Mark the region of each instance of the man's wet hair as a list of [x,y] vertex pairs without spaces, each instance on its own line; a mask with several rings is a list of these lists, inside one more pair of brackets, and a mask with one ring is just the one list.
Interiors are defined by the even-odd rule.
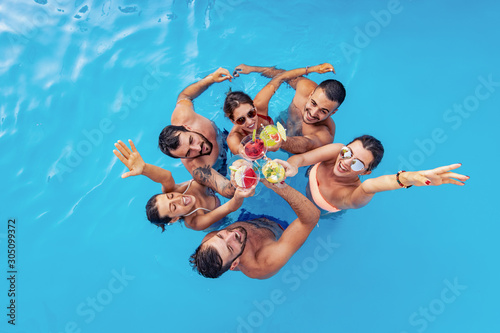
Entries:
[[346,96],[346,92],[345,88],[342,83],[338,81],[333,79],[329,79],[322,82],[316,87],[316,89],[320,88],[322,89],[329,100],[339,103],[339,107],[343,102]]
[[156,202],[157,202],[157,197],[162,194],[158,194],[153,196],[148,200],[148,201],[146,205],[146,214],[149,221],[153,224],[161,228],[163,233],[165,230],[165,226],[169,223],[171,222],[172,218],[168,216],[160,217],[159,214]]
[[197,270],[199,274],[207,278],[217,278],[227,271],[228,271],[231,266],[232,262],[230,262],[223,266],[223,261],[217,250],[214,247],[207,245],[205,247],[203,242],[195,251],[190,258],[190,263],[193,268],[193,270]]
[[226,96],[223,107],[224,115],[233,121],[234,121],[234,110],[242,104],[249,104],[253,107],[255,106],[251,97],[245,93],[241,91],[233,91],[235,92],[230,91]]
[[349,144],[350,144],[358,140],[362,143],[363,147],[371,152],[374,158],[367,168],[367,172],[373,170],[378,166],[382,159],[384,154],[384,148],[382,144],[379,140],[372,136],[368,135],[362,135],[352,140]]
[[180,144],[179,140],[179,136],[181,132],[188,132],[190,131],[183,126],[167,125],[161,132],[159,136],[159,147],[162,152],[167,155],[174,158],[179,158],[181,157],[173,156],[169,151],[176,150]]

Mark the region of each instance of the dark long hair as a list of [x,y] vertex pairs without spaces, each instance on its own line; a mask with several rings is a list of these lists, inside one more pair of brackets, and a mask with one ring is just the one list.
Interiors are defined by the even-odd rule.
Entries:
[[362,143],[363,147],[371,152],[374,158],[372,162],[368,165],[367,171],[370,171],[376,168],[381,161],[383,157],[384,153],[384,148],[381,142],[377,139],[372,136],[368,135],[362,135],[352,140],[349,144],[353,143],[353,142],[358,140]]
[[165,226],[169,223],[171,222],[172,218],[168,216],[160,217],[159,214],[158,209],[156,204],[157,198],[157,197],[162,194],[156,194],[149,199],[146,205],[146,214],[149,221],[153,224],[161,228],[163,233],[165,230]]
[[250,104],[254,108],[254,103],[250,96],[243,92],[239,91],[231,92],[228,93],[224,102],[223,110],[226,117],[227,117],[234,122],[234,110],[242,104]]

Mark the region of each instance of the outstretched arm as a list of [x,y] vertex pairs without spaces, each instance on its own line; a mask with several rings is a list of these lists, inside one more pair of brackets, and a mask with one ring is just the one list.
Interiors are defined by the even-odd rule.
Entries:
[[130,171],[123,174],[122,179],[131,176],[143,175],[158,183],[162,184],[162,188],[163,192],[168,192],[173,190],[175,186],[175,182],[170,171],[164,169],[150,164],[145,163],[141,156],[138,152],[132,140],[128,140],[131,147],[131,149],[124,143],[120,139],[114,146],[119,150],[113,150],[113,152],[124,165],[128,167]]
[[331,64],[327,63],[323,63],[318,65],[305,67],[303,68],[299,68],[287,71],[282,73],[277,77],[275,78],[278,78],[283,81],[285,81],[291,79],[314,72],[321,74],[332,72],[335,74],[335,70],[333,66]]
[[397,180],[397,175],[386,175],[375,178],[365,180],[357,189],[353,191],[351,196],[345,202],[346,208],[359,208],[365,206],[372,198],[375,194],[380,192],[398,189],[404,186],[428,186],[432,185],[437,186],[444,184],[451,184],[463,186],[465,181],[470,177],[449,171],[459,168],[462,164],[453,164],[451,165],[439,167],[435,169],[411,172],[401,172],[399,175],[399,184]]
[[262,263],[260,271],[255,277],[262,279],[270,277],[279,271],[302,245],[305,241],[313,229],[319,219],[320,212],[313,203],[300,193],[289,186],[279,187],[271,184],[264,180],[263,183],[282,197],[292,208],[297,215],[297,219],[292,222],[283,233],[279,240],[272,244],[267,246],[259,252],[259,256],[258,261]]
[[334,144],[330,144],[317,148],[305,153],[291,156],[287,161],[286,170],[286,177],[292,177],[296,175],[299,167],[312,165],[317,163],[335,158],[339,155],[340,151],[344,144],[336,143]]
[[321,74],[331,72],[336,73],[332,65],[327,63],[323,64],[306,68],[301,68],[283,72],[276,76],[262,89],[259,92],[254,99],[254,103],[258,111],[263,114],[268,115],[268,105],[270,100],[274,94],[283,82],[287,82],[298,77],[299,76],[313,72],[316,72]]
[[272,78],[284,72],[285,72],[285,70],[276,68],[275,66],[249,66],[244,64],[240,64],[242,65],[237,66],[233,72],[233,76],[238,78],[240,74],[248,74],[254,72],[259,73],[263,76],[268,78]]
[[321,74],[332,72],[335,74],[335,69],[330,63],[324,63],[319,65],[301,68],[294,69],[280,74],[284,80],[288,80],[287,83],[294,78],[296,92],[296,96],[306,97],[316,88],[317,84],[313,81],[309,79],[301,76],[314,72]]
[[186,88],[179,94],[176,107],[173,112],[171,120],[172,124],[184,124],[189,121],[190,118],[196,116],[192,101],[205,91],[208,87],[214,83],[223,81],[228,79],[231,81],[232,77],[227,69],[219,68],[214,72],[197,82],[192,84]]
[[207,213],[200,216],[195,217],[190,223],[190,227],[195,230],[204,230],[206,229],[216,222],[220,220],[229,214],[239,209],[241,206],[245,198],[249,197],[254,195],[255,191],[245,191],[237,189],[233,197],[231,200],[213,210],[213,211]]
[[332,143],[334,139],[335,128],[333,128],[333,135],[330,131],[327,126],[322,126],[313,134],[308,135],[300,136],[287,137],[287,140],[281,142],[280,148],[290,153],[295,154],[301,154],[323,146]]
[[231,184],[230,180],[223,176],[207,164],[208,165],[201,166],[194,169],[192,173],[193,179],[199,183],[208,187],[212,189],[221,195],[227,198],[231,198],[234,196],[235,190],[234,186]]

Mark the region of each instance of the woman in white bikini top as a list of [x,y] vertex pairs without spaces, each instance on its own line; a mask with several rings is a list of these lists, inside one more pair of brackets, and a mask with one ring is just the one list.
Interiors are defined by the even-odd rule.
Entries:
[[170,171],[164,169],[153,165],[145,163],[135,146],[130,139],[129,142],[131,149],[120,140],[114,145],[118,150],[113,151],[116,156],[131,170],[123,174],[121,178],[126,178],[130,176],[143,175],[158,183],[162,184],[162,193],[154,196],[149,200],[146,206],[146,212],[149,220],[154,224],[160,227],[164,230],[165,226],[176,222],[182,219],[189,228],[196,230],[204,230],[230,213],[237,210],[242,204],[244,198],[253,195],[253,192],[245,192],[237,190],[233,198],[225,204],[220,205],[220,201],[211,189],[192,180],[180,184],[176,184]]

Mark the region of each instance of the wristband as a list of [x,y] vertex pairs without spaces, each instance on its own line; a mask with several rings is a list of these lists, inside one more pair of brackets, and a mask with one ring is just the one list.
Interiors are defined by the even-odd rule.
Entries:
[[305,76],[306,75],[307,77],[308,73],[308,70],[309,66],[306,66]]
[[403,184],[401,182],[399,178],[400,174],[407,171],[404,170],[402,170],[398,172],[396,176],[397,183],[401,186],[399,187],[408,188],[409,188],[413,186],[413,185],[406,186]]

